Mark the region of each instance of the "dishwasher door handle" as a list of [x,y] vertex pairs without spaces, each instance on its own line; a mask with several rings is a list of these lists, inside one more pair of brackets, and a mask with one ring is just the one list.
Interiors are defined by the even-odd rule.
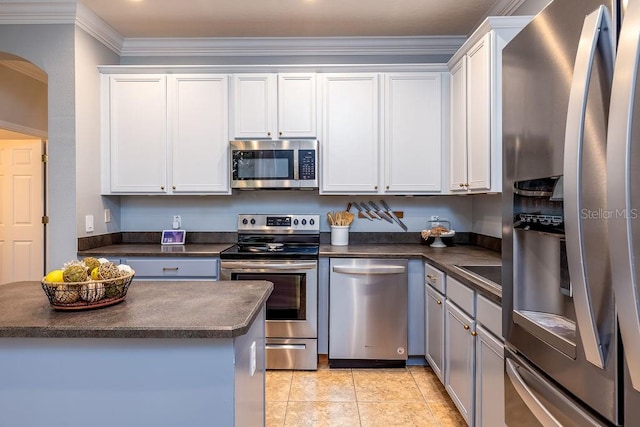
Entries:
[[365,275],[374,275],[397,274],[401,274],[406,272],[406,266],[401,266],[391,265],[389,266],[364,266],[360,267],[344,266],[334,266],[332,270],[336,273],[352,274]]

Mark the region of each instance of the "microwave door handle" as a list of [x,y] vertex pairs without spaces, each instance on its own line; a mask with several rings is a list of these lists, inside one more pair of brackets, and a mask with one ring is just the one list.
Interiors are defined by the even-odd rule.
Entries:
[[[632,208],[637,203],[632,192],[632,175],[639,165],[633,163],[633,146],[632,133],[634,113],[634,97],[638,80],[640,49],[640,4],[632,1],[627,8],[618,44],[618,50],[612,87],[607,144],[607,210],[615,214],[608,220],[609,246],[611,257],[612,279],[620,330],[632,385],[635,390],[640,391],[640,316],[639,308],[640,296],[637,265],[635,261],[640,255],[634,241],[634,234],[640,231],[634,230],[633,223],[638,221],[637,211]],[[638,191],[636,187],[634,196],[638,198]],[[636,160],[639,154],[635,152]]]
[[583,168],[583,150],[587,96],[597,48],[601,48],[605,71],[613,71],[613,42],[611,37],[608,13],[605,6],[600,6],[597,10],[586,16],[578,46],[570,92],[565,135],[564,158],[564,192],[565,230],[568,268],[573,287],[573,295],[576,317],[586,359],[598,368],[604,368],[604,353],[600,335],[596,324],[592,298],[586,272],[586,260],[583,236],[583,225],[581,216],[583,188],[582,178]]

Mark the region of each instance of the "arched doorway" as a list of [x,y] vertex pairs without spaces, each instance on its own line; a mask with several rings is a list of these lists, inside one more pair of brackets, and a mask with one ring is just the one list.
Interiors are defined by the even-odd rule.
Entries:
[[29,280],[38,280],[44,275],[46,251],[46,159],[47,111],[47,74],[32,64],[12,55],[0,52],[0,104],[6,107],[0,107],[0,284],[16,281]]

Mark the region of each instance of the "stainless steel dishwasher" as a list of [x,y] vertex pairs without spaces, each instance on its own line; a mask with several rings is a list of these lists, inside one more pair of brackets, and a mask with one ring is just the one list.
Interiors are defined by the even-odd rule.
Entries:
[[330,260],[329,304],[329,367],[360,367],[405,366],[407,358],[407,346],[408,324],[407,318],[408,302],[408,259],[363,259],[335,258]]

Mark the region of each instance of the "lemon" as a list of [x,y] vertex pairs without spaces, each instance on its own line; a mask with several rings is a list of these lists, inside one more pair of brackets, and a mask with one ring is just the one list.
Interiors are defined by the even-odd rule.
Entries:
[[97,280],[99,279],[98,274],[99,269],[100,268],[96,267],[91,271],[91,277],[93,280]]
[[44,280],[47,282],[63,282],[63,270],[53,270],[46,275]]

